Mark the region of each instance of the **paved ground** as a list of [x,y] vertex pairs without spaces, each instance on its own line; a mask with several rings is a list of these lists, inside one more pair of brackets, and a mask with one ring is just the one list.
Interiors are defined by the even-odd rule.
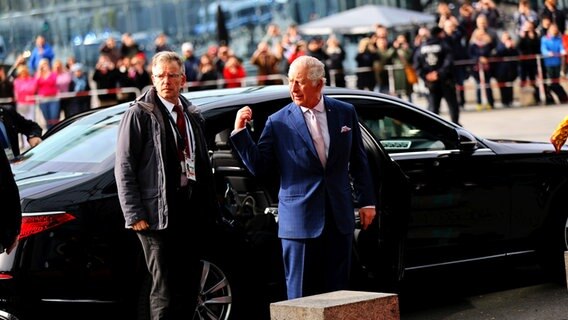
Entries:
[[548,319],[555,320],[568,319],[568,294],[566,288],[549,283],[530,286],[468,297],[464,297],[457,301],[451,302],[446,305],[436,307],[429,309],[420,310],[406,314],[402,313],[401,320],[492,320],[496,319],[503,320],[527,320]]
[[448,271],[433,272],[426,277],[422,277],[408,286],[407,293],[400,296],[401,310],[401,320],[529,320],[546,319],[557,320],[568,319],[568,291],[565,283],[551,281],[543,271],[535,264],[528,263],[517,267],[498,265],[476,267],[472,270]]

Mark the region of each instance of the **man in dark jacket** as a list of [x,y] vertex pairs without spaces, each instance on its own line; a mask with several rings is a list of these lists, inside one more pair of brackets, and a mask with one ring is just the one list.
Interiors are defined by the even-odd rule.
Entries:
[[0,106],[0,144],[6,155],[9,160],[12,160],[20,154],[20,148],[18,134],[22,134],[27,137],[28,143],[32,148],[41,142],[42,128],[35,122],[25,118],[21,115],[13,108],[2,106]]
[[199,266],[203,248],[203,240],[211,229],[217,209],[213,176],[202,126],[204,121],[196,107],[180,94],[186,79],[182,58],[173,52],[163,51],[156,54],[152,61],[152,77],[154,86],[134,101],[125,113],[120,123],[116,150],[115,173],[120,203],[124,216],[126,227],[135,231],[142,245],[148,269],[152,278],[152,287],[150,293],[151,319],[180,319],[186,317],[192,318],[196,306],[200,273]]
[[[532,21],[527,21],[519,36],[518,45],[519,55],[530,56],[530,59],[522,59],[519,63],[520,78],[521,88],[532,87],[534,103],[538,104],[541,102],[540,89],[537,81],[538,79],[538,63],[542,64],[542,60],[537,60],[535,55],[540,55],[541,41],[541,36],[536,29],[535,25]],[[552,95],[550,94],[548,86],[544,85],[546,99],[550,104],[554,103]]]
[[194,49],[193,44],[189,42],[183,43],[181,48],[183,57],[186,76],[186,82],[192,82],[197,81],[198,74],[199,70],[199,60],[194,54]]
[[[563,10],[560,10],[557,6],[557,0],[545,0],[543,9],[540,13],[540,19],[541,21],[547,17],[550,21],[558,26],[559,34],[562,35],[565,33],[566,25],[566,16]],[[548,26],[545,28],[543,24],[542,36],[546,35]]]
[[417,49],[414,58],[414,67],[429,89],[429,110],[439,115],[440,109],[441,99],[444,98],[449,108],[451,121],[457,124],[459,123],[459,108],[456,95],[455,86],[452,70],[454,66],[453,54],[451,49],[443,39],[445,34],[442,28],[435,26],[430,33],[430,38]]
[[[503,61],[497,64],[495,77],[499,84],[501,100],[503,107],[511,107],[514,99],[513,92],[513,82],[518,76],[518,70],[519,66],[518,61],[519,52],[510,34],[505,30],[501,35],[501,39],[497,46],[495,56],[503,58]],[[512,57],[512,59],[508,60],[506,59]]]
[[5,107],[14,108],[15,104],[14,88],[12,80],[6,74],[6,70],[2,67],[0,67],[0,105]]
[[328,66],[326,63],[329,58],[328,54],[324,51],[324,47],[325,41],[319,36],[315,36],[309,40],[307,47],[306,55],[311,56],[315,58],[324,63],[325,67],[325,77],[326,81],[325,85],[330,85],[330,79],[331,79]]
[[20,231],[21,219],[21,212],[19,192],[8,160],[3,150],[0,150],[0,195],[2,195],[2,209],[0,215],[0,253],[6,252],[9,253],[13,248]]
[[[466,46],[463,45],[465,38],[465,30],[459,25],[455,24],[453,20],[446,20],[443,27],[445,34],[444,39],[454,54],[454,61],[465,60],[469,59]],[[465,107],[465,97],[464,82],[470,76],[466,66],[463,63],[459,65],[455,65],[452,71],[455,81],[458,87],[457,92],[458,103],[461,109]]]
[[[83,93],[89,91],[90,89],[89,81],[87,73],[83,69],[83,65],[80,63],[76,63],[71,66],[72,77],[71,81],[69,85],[69,91],[74,93],[83,92]],[[86,111],[90,109],[90,105],[91,97],[88,95],[82,95],[70,99],[69,101],[67,113],[66,118],[76,114]]]

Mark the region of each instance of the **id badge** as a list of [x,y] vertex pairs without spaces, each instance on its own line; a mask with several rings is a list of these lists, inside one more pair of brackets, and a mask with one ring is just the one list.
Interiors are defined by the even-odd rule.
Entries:
[[186,165],[186,175],[189,180],[196,181],[196,177],[195,166],[194,162],[189,161],[189,159],[186,159],[185,163]]
[[189,157],[185,157],[185,172],[186,176],[189,180],[196,181],[196,177],[195,162],[190,159]]
[[15,157],[13,152],[11,148],[5,148],[4,151],[6,155],[8,160],[10,161],[14,159]]

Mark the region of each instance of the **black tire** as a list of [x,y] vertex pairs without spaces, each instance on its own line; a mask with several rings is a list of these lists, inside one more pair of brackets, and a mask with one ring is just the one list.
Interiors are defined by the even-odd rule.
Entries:
[[[232,287],[224,271],[215,264],[205,260],[201,260],[201,276],[196,308],[193,314],[192,319],[196,320],[201,319],[228,320],[231,314],[233,299]],[[151,283],[149,276],[148,276],[139,294],[138,313],[138,320],[150,320],[149,294]]]

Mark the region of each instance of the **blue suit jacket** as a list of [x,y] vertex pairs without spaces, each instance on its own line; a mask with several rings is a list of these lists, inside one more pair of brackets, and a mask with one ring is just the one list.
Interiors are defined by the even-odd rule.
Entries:
[[233,144],[247,167],[253,175],[274,174],[275,165],[281,174],[278,211],[279,237],[290,239],[315,238],[321,234],[325,223],[325,202],[327,197],[339,231],[344,234],[354,233],[354,221],[353,200],[349,174],[353,177],[356,192],[360,206],[374,205],[374,191],[366,154],[363,145],[355,109],[352,105],[324,96],[324,103],[327,117],[330,140],[326,169],[321,164],[300,107],[291,103],[269,117],[257,144],[255,144],[247,130],[241,130],[231,137]]

